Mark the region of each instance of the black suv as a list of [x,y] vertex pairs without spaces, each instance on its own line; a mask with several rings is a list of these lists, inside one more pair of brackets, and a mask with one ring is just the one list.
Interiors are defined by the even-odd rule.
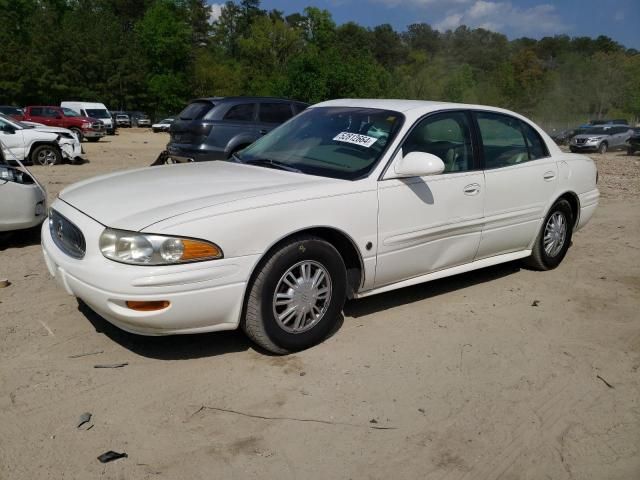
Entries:
[[193,100],[176,118],[170,129],[170,141],[167,148],[169,157],[175,162],[222,160],[245,148],[262,136],[307,108],[307,104],[301,102],[283,99],[263,97],[214,97]]

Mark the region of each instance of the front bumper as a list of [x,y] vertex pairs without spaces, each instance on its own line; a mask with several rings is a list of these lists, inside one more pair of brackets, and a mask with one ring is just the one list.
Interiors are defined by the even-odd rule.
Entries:
[[[257,256],[239,257],[199,263],[159,267],[126,265],[106,259],[98,249],[98,239],[105,227],[58,199],[52,206],[78,227],[85,236],[87,250],[84,259],[77,260],[63,253],[53,241],[47,222],[42,227],[42,245],[45,260],[50,273],[67,292],[81,299],[93,310],[110,322],[126,331],[146,335],[159,335],[182,334],[235,329],[239,324],[246,285],[252,268],[258,260]],[[170,301],[170,306],[162,310],[147,312],[131,310],[125,304],[129,301]]]
[[569,148],[570,146],[570,150],[574,151],[578,151],[593,152],[597,151],[599,147],[599,143],[588,143],[580,144],[570,143]]
[[105,130],[99,131],[88,129],[89,130],[84,130],[82,133],[84,137],[89,138],[101,138],[107,135]]

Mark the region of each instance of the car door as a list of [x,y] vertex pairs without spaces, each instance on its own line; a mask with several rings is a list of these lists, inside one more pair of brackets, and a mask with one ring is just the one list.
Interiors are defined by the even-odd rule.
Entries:
[[29,121],[35,122],[37,123],[46,124],[46,120],[45,116],[44,107],[33,107],[29,109],[29,116],[28,114]]
[[291,103],[286,102],[263,102],[258,104],[258,132],[260,136],[264,135],[291,118],[294,114]]
[[485,178],[480,166],[469,112],[460,110],[432,114],[417,122],[405,139],[394,160],[398,161],[410,152],[419,151],[433,154],[441,158],[445,165],[445,170],[441,175],[407,178],[389,178],[389,172],[393,172],[393,162],[378,185],[379,212],[378,225],[378,251],[375,286],[379,287],[439,270],[473,261],[480,241],[483,221],[483,205],[485,193]]
[[482,145],[482,153],[486,184],[484,215],[485,223],[476,259],[528,249],[536,238],[540,223],[558,186],[558,169],[555,159],[550,156],[549,151],[539,133],[529,124],[509,115],[499,113],[478,111],[474,113]]
[[15,161],[16,158],[22,161],[24,160],[25,152],[25,147],[24,143],[23,130],[16,128],[16,126],[1,118],[0,119],[0,139],[1,143],[0,147],[2,151],[2,157],[7,161]]

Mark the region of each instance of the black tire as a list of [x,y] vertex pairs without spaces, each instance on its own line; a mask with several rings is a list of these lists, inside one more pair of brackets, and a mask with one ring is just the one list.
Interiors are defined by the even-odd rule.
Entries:
[[600,154],[604,154],[606,153],[608,149],[608,145],[606,142],[602,142],[598,147],[598,153]]
[[[333,245],[322,239],[306,235],[293,238],[284,243],[257,267],[257,272],[249,285],[241,326],[249,338],[261,347],[274,354],[285,354],[306,349],[320,343],[338,324],[346,297],[347,285],[346,269],[342,257]],[[274,296],[283,276],[293,267],[306,260],[322,266],[329,275],[330,283],[330,295],[321,319],[307,330],[299,333],[292,333],[285,330],[277,321],[274,310]]]
[[77,135],[79,141],[81,142],[85,139],[81,130],[77,128],[70,128],[71,131]]
[[570,147],[570,151],[573,153],[577,153],[577,150],[573,148]]
[[61,152],[55,147],[51,145],[41,145],[33,149],[31,153],[30,157],[32,164],[45,166],[50,165],[55,165],[61,163],[62,159]]
[[87,141],[94,143],[99,141],[100,139],[100,137],[90,137],[86,139],[89,140]]
[[[573,229],[575,220],[573,212],[568,201],[564,199],[560,199],[554,204],[545,218],[532,250],[532,255],[524,260],[525,264],[532,269],[542,271],[546,271],[556,268],[563,260],[571,244]],[[556,214],[562,215],[566,226],[566,233],[561,247],[558,252],[551,255],[545,250],[544,242],[545,232],[551,218]]]

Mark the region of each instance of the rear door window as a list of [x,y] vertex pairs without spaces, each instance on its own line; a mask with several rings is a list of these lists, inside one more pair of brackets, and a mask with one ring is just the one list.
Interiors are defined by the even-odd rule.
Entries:
[[239,104],[230,108],[226,114],[223,120],[234,121],[247,121],[245,122],[253,121],[254,118],[255,104]]
[[43,116],[43,108],[41,107],[34,107],[30,109],[30,115],[33,116]]
[[521,123],[518,119],[505,115],[486,112],[477,112],[476,117],[482,140],[483,153],[485,164],[485,169],[489,169],[498,168],[515,165],[529,161],[529,155],[527,145],[521,127]]
[[522,128],[529,151],[529,159],[533,160],[541,158],[548,157],[549,155],[548,151],[544,142],[538,133],[534,128],[527,124],[521,121]]
[[209,102],[193,102],[186,107],[179,115],[180,120],[195,120],[201,118],[212,109],[214,105]]
[[259,118],[260,122],[267,123],[278,124],[283,123],[292,117],[293,113],[290,104],[286,103],[260,103]]

